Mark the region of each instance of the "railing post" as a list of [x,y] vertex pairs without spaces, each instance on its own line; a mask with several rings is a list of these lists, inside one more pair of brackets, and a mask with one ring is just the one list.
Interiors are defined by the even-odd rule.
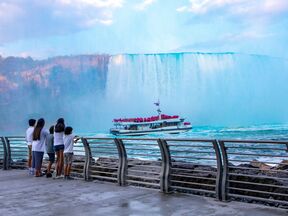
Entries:
[[221,195],[222,201],[227,201],[227,197],[228,177],[228,158],[224,141],[219,140],[218,142],[222,153],[223,165],[222,177],[221,186]]
[[1,141],[3,146],[3,170],[7,170],[7,152],[6,143],[4,137],[1,137]]
[[119,185],[121,186],[125,186],[126,184],[126,180],[128,172],[128,163],[126,150],[122,140],[120,139],[115,138],[114,141],[116,145],[118,150],[119,160],[118,170],[117,179]]
[[11,167],[11,152],[10,143],[8,137],[4,137],[6,148],[6,153],[7,151],[6,158],[6,169],[10,169]]
[[92,156],[91,149],[88,142],[86,138],[81,137],[82,142],[84,147],[85,153],[85,162],[83,170],[83,174],[85,181],[89,180],[90,178],[90,165],[92,160]]
[[171,158],[169,148],[167,143],[166,140],[160,139],[157,140],[161,153],[162,161],[160,177],[160,188],[161,192],[165,193],[169,193],[170,187],[170,181],[171,163]]
[[223,170],[221,154],[219,148],[217,141],[218,140],[213,140],[212,144],[215,151],[217,163],[217,168],[216,185],[216,198],[217,200],[221,200],[222,199],[221,195],[221,191],[222,175]]

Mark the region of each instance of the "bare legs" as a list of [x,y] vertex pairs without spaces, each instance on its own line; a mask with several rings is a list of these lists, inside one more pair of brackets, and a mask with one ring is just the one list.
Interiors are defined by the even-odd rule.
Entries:
[[50,161],[49,162],[47,169],[47,173],[51,173],[51,168],[53,163]]
[[71,164],[67,164],[66,166],[65,164],[64,175],[66,176],[70,176],[71,166]]
[[60,150],[56,152],[57,159],[56,170],[56,176],[61,176],[63,167],[64,160],[64,156],[63,151],[65,150]]
[[28,145],[28,164],[27,164],[30,171],[31,171],[32,165],[32,145]]

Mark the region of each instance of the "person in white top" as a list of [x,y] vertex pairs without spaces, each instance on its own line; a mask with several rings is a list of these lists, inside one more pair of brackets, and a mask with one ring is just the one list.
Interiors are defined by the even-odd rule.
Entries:
[[32,149],[33,157],[32,163],[32,167],[35,168],[35,177],[40,177],[41,175],[41,170],[44,152],[45,150],[45,141],[47,137],[49,134],[48,130],[44,129],[45,121],[43,118],[40,118],[37,122],[36,126],[33,133]]
[[74,142],[77,142],[79,138],[73,134],[72,135],[73,128],[71,127],[67,127],[65,128],[64,137],[64,166],[65,164],[64,173],[64,179],[68,180],[72,179],[74,179],[70,177],[71,168],[73,159],[73,148]]
[[64,120],[63,118],[59,118],[57,121],[57,122],[54,129],[54,149],[57,157],[56,162],[56,173],[55,171],[56,177],[61,176],[63,168],[64,158],[64,135],[65,125]]
[[36,121],[35,119],[29,119],[28,123],[29,125],[28,129],[26,131],[26,139],[28,150],[28,159],[27,163],[29,171],[29,174],[33,175],[34,174],[34,170],[32,168],[32,148],[33,134],[34,128]]

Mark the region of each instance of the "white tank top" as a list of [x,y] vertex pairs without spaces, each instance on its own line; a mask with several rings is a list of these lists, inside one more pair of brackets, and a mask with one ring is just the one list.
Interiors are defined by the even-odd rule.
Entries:
[[54,146],[60,145],[64,145],[64,132],[54,132]]

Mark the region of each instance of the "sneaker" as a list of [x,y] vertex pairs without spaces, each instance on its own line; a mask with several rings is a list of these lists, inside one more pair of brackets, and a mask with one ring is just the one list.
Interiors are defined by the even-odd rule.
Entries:
[[55,179],[63,179],[63,176],[56,176]]
[[31,175],[34,175],[34,169],[32,167],[29,171],[30,176]]
[[52,177],[54,179],[56,179],[56,172],[53,172]]

